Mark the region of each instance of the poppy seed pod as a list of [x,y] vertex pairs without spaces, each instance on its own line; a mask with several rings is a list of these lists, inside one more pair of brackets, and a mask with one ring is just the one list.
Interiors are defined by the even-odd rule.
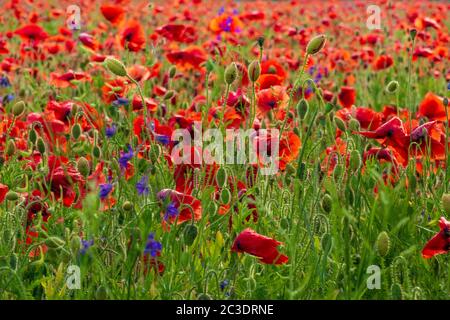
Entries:
[[444,210],[447,214],[448,215],[450,215],[450,194],[446,193],[448,194],[443,194],[442,199],[442,203]]
[[105,65],[108,70],[115,75],[118,76],[124,77],[127,76],[127,73],[125,65],[120,61],[116,59],[111,57],[107,57],[104,62]]
[[390,245],[390,239],[388,234],[384,231],[383,231],[378,235],[376,243],[376,249],[379,255],[379,256],[383,257],[387,255],[389,253]]
[[85,177],[86,177],[89,175],[90,171],[90,166],[89,162],[86,158],[82,157],[80,157],[77,162],[77,168],[80,173]]
[[257,43],[260,48],[264,47],[263,46],[265,41],[265,38],[261,36],[259,38],[258,36]]
[[233,61],[225,70],[224,76],[226,85],[230,85],[236,80],[237,76],[237,72],[238,72],[236,64]]
[[314,55],[321,51],[325,45],[326,41],[326,36],[323,34],[322,34],[315,37],[309,41],[306,51],[308,55]]
[[398,89],[399,88],[399,84],[398,81],[392,80],[394,81],[390,81],[387,85],[386,88],[386,92],[390,93],[391,94],[395,93]]
[[20,101],[15,104],[14,105],[12,108],[13,115],[16,117],[19,117],[24,112],[25,108],[25,103],[22,101]]
[[257,81],[259,77],[261,72],[261,68],[260,64],[258,60],[254,60],[249,66],[248,71],[248,76],[252,83]]
[[75,140],[79,140],[78,139],[81,135],[82,130],[81,126],[77,123],[73,125],[71,131],[72,138]]
[[133,208],[133,206],[131,202],[129,201],[125,201],[122,206],[122,209],[127,212],[132,210]]

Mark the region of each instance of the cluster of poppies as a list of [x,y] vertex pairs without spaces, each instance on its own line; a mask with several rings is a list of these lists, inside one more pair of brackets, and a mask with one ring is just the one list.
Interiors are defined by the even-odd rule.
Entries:
[[[100,3],[81,1],[81,30],[71,29],[61,8],[46,5],[46,1],[30,1],[30,5],[17,1],[10,1],[0,10],[2,26],[8,26],[12,15],[17,22],[15,29],[0,28],[0,148],[2,162],[19,161],[23,169],[39,173],[29,179],[25,188],[6,184],[0,174],[0,202],[23,200],[28,212],[26,225],[27,243],[31,244],[39,235],[33,228],[38,213],[46,224],[50,222],[49,202],[61,202],[66,208],[83,209],[83,201],[90,192],[98,193],[104,212],[116,206],[115,190],[121,187],[118,180],[137,178],[136,194],[155,197],[161,208],[161,222],[165,231],[176,225],[194,223],[203,219],[202,203],[196,196],[208,187],[213,189],[212,202],[221,198],[225,184],[249,213],[232,245],[231,251],[249,253],[265,264],[285,264],[289,258],[278,251],[279,241],[257,233],[259,213],[251,190],[259,177],[260,163],[248,166],[245,178],[228,177],[221,183],[217,177],[224,176],[220,165],[201,162],[181,163],[171,155],[176,143],[171,137],[175,129],[185,129],[194,134],[194,122],[201,122],[205,128],[255,129],[254,140],[269,138],[259,133],[264,129],[280,129],[278,158],[280,175],[297,169],[302,143],[298,127],[303,119],[301,106],[317,97],[324,103],[335,108],[336,142],[323,153],[323,172],[330,174],[340,158],[349,158],[344,132],[364,137],[373,142],[363,155],[363,163],[370,159],[392,164],[391,171],[385,174],[385,183],[396,184],[401,169],[413,162],[419,172],[428,164],[435,170],[445,168],[449,144],[447,122],[449,118],[448,100],[434,92],[426,92],[415,113],[412,106],[386,105],[379,111],[360,105],[355,86],[359,71],[366,70],[375,73],[389,72],[395,65],[395,56],[407,53],[411,48],[410,41],[390,43],[382,30],[368,30],[355,20],[362,15],[345,13],[361,9],[361,5],[316,1],[305,4],[295,1],[281,1],[275,7],[263,1],[257,5],[251,1],[211,5],[215,11],[200,0],[179,0],[151,5],[147,2],[113,1]],[[445,29],[443,12],[448,11],[448,4],[436,3],[425,14],[419,9],[421,1],[384,3],[392,14],[390,28],[406,33],[416,44],[411,54],[411,63],[424,60],[432,66],[429,76],[450,82],[448,45],[450,38]],[[163,189],[153,192],[146,172],[139,172],[132,163],[135,158],[165,165],[174,180]],[[441,218],[441,231],[426,247],[423,254],[428,257],[448,250],[448,222]],[[165,268],[158,260],[162,247],[151,232],[143,253],[161,273]],[[107,160],[103,155],[109,142],[120,134],[127,138],[120,151]],[[45,105],[34,105],[34,98],[17,90],[25,78],[38,88],[33,94],[40,95]],[[216,213],[229,216],[230,226],[240,207],[234,204],[221,203]],[[299,72],[311,78],[312,82],[303,87],[296,82]],[[96,96],[68,98],[66,92],[78,93],[84,90]],[[115,121],[104,111],[112,106],[122,122]],[[213,86],[223,82],[223,92],[214,99]],[[235,48],[248,47],[245,60]],[[395,93],[399,84],[394,81],[386,89]],[[200,146],[192,146],[191,154],[204,153]],[[298,26],[298,15],[305,17],[304,25]],[[271,31],[271,36],[265,39],[262,30]],[[343,83],[338,83],[331,75],[339,75]],[[361,25],[356,31],[350,24]],[[127,136],[123,127],[131,128]]]

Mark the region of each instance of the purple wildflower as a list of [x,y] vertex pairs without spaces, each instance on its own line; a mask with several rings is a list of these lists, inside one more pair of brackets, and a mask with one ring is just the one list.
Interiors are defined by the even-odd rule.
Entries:
[[139,195],[147,195],[149,192],[148,182],[148,178],[147,176],[143,176],[136,184],[136,188]]
[[99,195],[100,199],[103,200],[108,196],[111,191],[112,191],[113,185],[109,183],[104,183],[106,184],[100,184],[99,186],[100,190]]
[[116,124],[112,124],[112,126],[106,128],[105,131],[107,137],[110,138],[114,136],[116,134],[117,130],[117,126]]
[[132,159],[133,155],[133,151],[130,144],[127,146],[128,152],[123,152],[121,153],[121,157],[119,158],[119,162],[120,166],[122,169],[126,169],[127,166],[129,161]]
[[81,240],[81,245],[80,254],[84,255],[91,246],[93,246],[94,242],[94,240],[92,239],[90,240]]
[[171,202],[167,205],[166,210],[164,216],[164,220],[169,221],[167,220],[175,218],[178,216],[179,212],[179,211],[175,203],[173,202]]
[[144,250],[144,254],[149,254],[154,258],[161,252],[162,248],[162,244],[154,239],[155,236],[153,232],[149,234],[146,245]]

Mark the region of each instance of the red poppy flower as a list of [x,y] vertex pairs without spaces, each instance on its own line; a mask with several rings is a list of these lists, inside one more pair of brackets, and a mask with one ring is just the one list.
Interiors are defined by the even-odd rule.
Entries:
[[275,75],[281,78],[281,82],[285,80],[287,75],[286,72],[282,66],[278,61],[274,60],[266,60],[261,63],[261,75]]
[[254,256],[258,257],[262,263],[271,264],[283,264],[288,262],[288,257],[278,252],[277,247],[282,244],[276,240],[259,234],[253,230],[249,228],[247,228],[238,235],[234,241],[232,247],[232,251],[237,252],[244,252]]
[[229,32],[231,33],[240,32],[244,26],[241,20],[236,16],[232,16],[225,13],[222,14],[212,19],[209,25],[209,29],[214,32],[216,33]]
[[74,80],[81,81],[90,81],[90,76],[87,74],[83,72],[74,72],[73,70],[69,70],[69,71],[63,74],[59,74],[52,72],[50,75],[51,78],[50,83],[52,85],[59,88],[65,88],[71,86],[75,87],[76,86],[70,82]]
[[272,110],[283,109],[286,105],[289,98],[284,88],[280,86],[274,86],[268,89],[260,90],[257,94],[257,105],[259,110],[263,115],[267,113]]
[[440,217],[439,223],[440,231],[430,240],[426,244],[422,251],[422,256],[425,258],[431,258],[436,255],[441,254],[447,253],[450,249],[450,223],[444,217]]
[[191,43],[197,40],[197,36],[194,27],[175,24],[167,24],[156,29],[155,31],[159,34],[167,39],[172,41],[176,41],[186,43]]
[[123,48],[135,52],[140,51],[144,47],[145,43],[145,35],[141,25],[136,22],[131,22],[120,32],[120,43]]
[[124,17],[125,11],[122,6],[116,5],[105,5],[107,4],[100,6],[100,9],[104,17],[113,24],[118,24],[122,21]]
[[5,185],[0,183],[0,202],[1,204],[4,200],[6,195],[9,190],[8,186]]
[[338,98],[341,105],[345,108],[349,108],[353,105],[355,104],[356,98],[356,92],[354,88],[352,87],[344,86],[340,88],[342,89],[338,95]]
[[378,113],[369,108],[359,107],[353,109],[347,108],[341,109],[336,112],[336,116],[337,116],[346,122],[350,120],[351,118],[355,118],[359,122],[362,129],[369,130],[376,130],[380,125],[382,120],[382,116]]
[[421,103],[420,103],[418,112],[416,117],[425,117],[431,121],[435,120],[440,121],[445,121],[447,117],[445,107],[443,103],[443,98],[440,97],[429,91],[425,96]]
[[48,36],[48,35],[39,25],[31,24],[16,30],[14,33],[20,36],[21,38],[25,40],[38,42],[40,41],[44,41]]
[[201,219],[202,215],[202,209],[201,202],[197,199],[190,195],[186,194],[170,189],[164,189],[157,193],[158,199],[164,202],[165,207],[162,213],[164,223],[168,223],[171,224],[177,221],[177,225],[187,221],[193,220],[197,221]]
[[91,35],[87,33],[80,33],[79,37],[78,37],[81,43],[85,46],[95,51],[97,50],[99,46],[97,42],[92,35]]
[[103,100],[108,103],[112,103],[114,101],[119,97],[123,97],[126,95],[127,89],[127,88],[124,81],[118,78],[115,79],[105,83],[101,88]]
[[169,52],[166,56],[170,63],[177,65],[181,69],[199,69],[201,64],[206,61],[207,57],[206,54],[202,48],[197,47],[193,46],[195,47],[191,47],[181,50],[177,50]]
[[373,67],[373,69],[377,71],[386,69],[392,66],[394,62],[392,57],[388,55],[380,55],[375,61]]
[[260,89],[267,89],[273,86],[278,86],[282,84],[283,82],[283,78],[275,74],[264,74],[260,75],[256,83],[257,83]]

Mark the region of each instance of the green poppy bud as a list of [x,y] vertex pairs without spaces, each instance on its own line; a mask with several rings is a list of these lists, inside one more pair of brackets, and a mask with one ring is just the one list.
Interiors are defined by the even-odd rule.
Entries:
[[448,194],[443,194],[442,199],[442,203],[444,210],[448,216],[449,214],[450,216],[450,194],[446,193]]
[[22,115],[25,109],[25,103],[22,101],[18,101],[20,102],[15,103],[13,107],[12,108],[12,112],[15,117],[18,117]]
[[78,170],[82,176],[86,177],[89,175],[90,171],[90,166],[89,162],[86,158],[82,157],[80,157],[77,162],[77,168]]
[[332,206],[332,199],[330,195],[326,193],[322,199],[321,204],[321,208],[327,213],[331,212]]
[[236,80],[237,76],[237,72],[238,72],[236,64],[233,61],[225,70],[224,76],[226,85],[230,85]]
[[127,212],[131,211],[133,208],[133,204],[129,201],[125,201],[122,206],[122,209]]
[[298,102],[297,107],[297,112],[299,116],[299,118],[303,120],[304,119],[306,115],[308,110],[309,110],[309,104],[307,100],[303,98]]
[[58,237],[54,236],[53,236],[51,237],[50,237],[45,240],[45,244],[50,248],[55,249],[63,247],[65,245],[65,241]]
[[351,118],[348,122],[348,126],[351,131],[359,131],[360,129],[360,124],[358,120],[354,118]]
[[9,193],[8,191],[5,197],[6,200],[11,201],[15,201],[19,199],[19,195],[18,193],[13,191],[9,191]]
[[384,231],[382,231],[378,236],[376,242],[376,249],[379,255],[379,256],[383,257],[387,255],[389,253],[390,245],[390,239],[388,234]]
[[445,97],[443,99],[443,105],[446,107],[448,107],[449,103],[448,99],[449,98]]
[[334,121],[336,125],[336,127],[342,131],[346,131],[347,129],[345,122],[340,118],[336,116],[334,117]]
[[262,48],[264,46],[265,38],[261,36],[259,38],[258,36],[257,43],[260,48]]
[[326,36],[322,34],[315,37],[309,41],[306,51],[308,55],[314,55],[321,51],[325,45],[326,41]]
[[417,34],[417,30],[413,28],[414,29],[411,29],[409,33],[410,33],[411,40],[414,40]]
[[37,135],[36,131],[32,128],[29,133],[29,141],[33,144],[35,144],[37,140]]
[[217,172],[216,179],[216,181],[219,187],[223,187],[225,185],[227,178],[227,173],[224,167],[220,167]]
[[5,150],[5,154],[8,156],[10,156],[14,155],[16,150],[16,146],[14,140],[8,140]]
[[105,65],[108,70],[115,75],[118,76],[124,77],[127,76],[127,73],[125,65],[120,61],[116,59],[111,57],[107,57],[104,62]]
[[101,157],[101,148],[100,150],[99,146],[95,145],[93,148],[92,154],[96,159],[97,157],[97,159]]
[[220,197],[221,201],[223,204],[227,204],[230,203],[231,199],[231,193],[227,188],[223,188]]
[[394,93],[398,90],[399,86],[399,85],[398,81],[392,80],[394,81],[391,81],[387,84],[386,89],[385,89],[387,93],[393,94]]
[[351,167],[355,170],[356,170],[360,169],[362,162],[360,154],[357,150],[352,150],[350,154],[350,162],[349,162]]
[[96,291],[95,295],[95,299],[98,300],[106,300],[108,296],[106,287],[102,286],[99,286]]
[[45,154],[46,150],[46,145],[43,139],[42,138],[38,138],[36,143],[37,149],[41,155],[44,154]]
[[81,136],[82,130],[81,126],[77,123],[73,125],[71,131],[72,138],[75,140],[79,140],[77,139]]
[[176,66],[171,66],[169,70],[169,78],[174,78],[176,74],[177,68],[176,70]]
[[261,67],[259,61],[260,60],[254,60],[249,66],[248,71],[248,75],[249,79],[253,82],[256,82],[258,79],[260,75],[261,71]]

